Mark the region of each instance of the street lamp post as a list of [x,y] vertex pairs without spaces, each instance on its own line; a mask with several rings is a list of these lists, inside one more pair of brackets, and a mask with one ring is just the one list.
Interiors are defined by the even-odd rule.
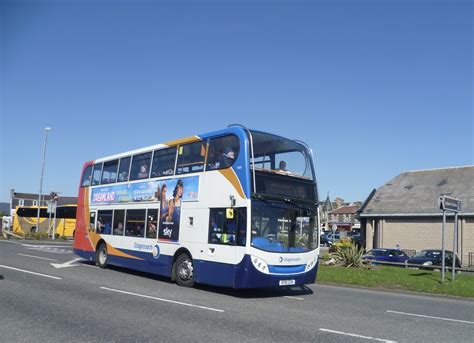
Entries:
[[44,166],[45,162],[46,152],[47,139],[48,133],[51,129],[50,127],[46,127],[45,129],[45,133],[43,149],[43,155],[41,171],[40,184],[38,199],[37,223],[36,232],[39,232],[40,226],[40,210],[42,194],[43,177],[44,173]]

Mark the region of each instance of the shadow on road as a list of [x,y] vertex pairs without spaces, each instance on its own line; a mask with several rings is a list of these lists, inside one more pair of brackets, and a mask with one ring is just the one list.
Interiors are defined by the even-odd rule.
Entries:
[[211,286],[198,284],[193,287],[201,290],[230,296],[238,298],[246,299],[251,298],[271,298],[287,296],[296,296],[309,295],[314,293],[309,287],[303,286],[290,286],[279,288],[250,289],[236,289]]
[[[194,288],[202,291],[221,294],[243,299],[250,298],[267,298],[289,296],[300,296],[313,294],[313,291],[309,287],[303,286],[289,286],[278,288],[252,289],[236,289],[199,284],[195,284]],[[109,269],[136,276],[176,285],[176,287],[179,287],[168,277],[161,276],[145,272],[138,271],[116,266],[109,266],[106,267]],[[81,261],[77,263],[95,266],[95,263],[88,261]]]

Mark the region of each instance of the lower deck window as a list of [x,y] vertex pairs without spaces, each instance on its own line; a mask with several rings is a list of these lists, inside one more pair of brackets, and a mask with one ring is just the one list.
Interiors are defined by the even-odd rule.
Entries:
[[217,244],[232,245],[245,246],[246,242],[246,208],[214,208],[210,210],[209,233],[208,243]]

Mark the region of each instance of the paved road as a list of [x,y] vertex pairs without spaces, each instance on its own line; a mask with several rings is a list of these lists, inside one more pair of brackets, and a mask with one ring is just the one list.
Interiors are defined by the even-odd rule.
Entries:
[[[167,279],[117,268],[102,270],[82,260],[71,261],[76,258],[69,243],[60,242],[56,243],[14,242],[0,241],[0,337],[3,342],[60,341],[282,341],[360,342],[381,341],[415,342],[471,342],[474,335],[474,301],[467,300],[318,285],[301,288],[271,291],[267,290],[238,291],[202,286],[190,289],[178,287]],[[63,264],[70,261],[73,267],[57,268],[50,264]]]

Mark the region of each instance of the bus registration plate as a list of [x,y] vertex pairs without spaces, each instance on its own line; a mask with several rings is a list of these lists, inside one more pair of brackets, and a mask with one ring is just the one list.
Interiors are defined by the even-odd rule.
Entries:
[[279,283],[280,286],[284,286],[293,285],[295,284],[295,280],[293,279],[291,280],[280,280]]

